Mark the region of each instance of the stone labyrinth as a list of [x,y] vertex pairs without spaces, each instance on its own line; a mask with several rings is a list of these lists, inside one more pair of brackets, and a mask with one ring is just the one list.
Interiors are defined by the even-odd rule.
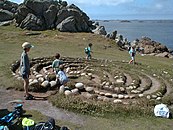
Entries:
[[[69,79],[69,81],[66,86],[58,86],[56,81],[56,76],[53,72],[51,65],[54,59],[53,57],[43,57],[41,58],[35,58],[30,61],[31,65],[31,75],[29,81],[30,91],[39,92],[45,92],[51,90],[59,90],[59,93],[63,93],[67,96],[78,96],[87,99],[92,99],[100,101],[127,104],[132,103],[136,103],[137,99],[144,98],[150,100],[160,100],[166,95],[167,91],[167,87],[165,83],[160,80],[155,76],[147,74],[145,70],[137,70],[133,67],[137,65],[130,65],[126,62],[116,61],[100,60],[92,59],[91,61],[87,61],[81,58],[76,58],[64,57],[60,59],[64,61],[65,71]],[[13,74],[17,80],[22,80],[19,74],[19,61],[16,61],[11,68]]]

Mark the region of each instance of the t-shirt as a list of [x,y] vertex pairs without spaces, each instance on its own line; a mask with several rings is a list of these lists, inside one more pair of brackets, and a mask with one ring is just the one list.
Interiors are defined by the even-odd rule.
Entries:
[[26,52],[24,50],[22,54],[21,53],[20,66],[20,74],[23,75],[29,75],[30,71],[30,65],[28,56]]
[[92,53],[91,52],[91,47],[87,46],[89,47],[84,48],[88,50],[86,51],[88,52],[84,51],[88,54]]
[[67,83],[68,82],[68,78],[65,73],[65,72],[60,70],[59,72],[58,70],[58,78],[61,84]]
[[59,66],[64,63],[62,62],[64,61],[58,60],[60,59],[55,59],[52,64],[52,68],[56,71],[59,71]]
[[131,47],[130,52],[129,50],[129,54],[133,57],[135,56],[136,52],[136,50]]

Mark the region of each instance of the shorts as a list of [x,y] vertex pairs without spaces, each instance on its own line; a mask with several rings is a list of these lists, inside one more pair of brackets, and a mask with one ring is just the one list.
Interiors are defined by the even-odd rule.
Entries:
[[131,60],[135,60],[135,57],[133,56],[131,56]]
[[29,79],[29,75],[22,75],[22,78],[25,79]]

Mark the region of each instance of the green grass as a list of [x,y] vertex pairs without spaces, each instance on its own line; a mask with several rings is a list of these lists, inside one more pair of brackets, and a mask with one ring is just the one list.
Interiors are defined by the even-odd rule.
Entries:
[[[26,41],[31,42],[35,46],[29,53],[30,58],[40,57],[44,57],[53,56],[58,51],[62,56],[75,57],[85,57],[84,50],[88,43],[93,43],[93,57],[99,59],[104,59],[113,60],[117,66],[112,65],[108,66],[112,69],[116,68],[117,69],[129,70],[137,72],[143,70],[148,74],[152,75],[155,74],[164,78],[168,83],[173,77],[173,68],[172,70],[173,61],[170,59],[151,56],[143,56],[137,55],[136,61],[141,64],[135,65],[130,65],[126,63],[122,63],[121,61],[126,61],[131,60],[127,51],[121,51],[112,40],[105,38],[101,36],[89,33],[61,33],[56,30],[52,31],[51,30],[45,31],[36,31],[42,33],[39,35],[26,36],[25,33],[30,31],[22,30],[11,25],[12,26],[0,27],[0,87],[5,87],[5,88],[22,86],[22,83],[18,82],[11,74],[10,67],[13,62],[20,59],[20,55],[22,51],[22,43]],[[87,118],[85,126],[82,127],[67,123],[71,128],[76,129],[80,128],[80,130],[94,130],[98,129],[102,130],[121,129],[138,130],[136,129],[147,130],[159,130],[167,130],[172,129],[172,125],[173,121],[168,119],[156,118],[152,115],[152,108],[149,108],[149,110],[140,113],[141,109],[133,116],[138,109],[130,109],[130,106],[125,112],[125,106],[123,110],[119,109],[110,109],[110,111],[114,110],[113,113],[107,113],[105,112],[108,108],[100,106],[99,107],[97,114],[92,114],[95,116],[90,116]],[[79,105],[73,106],[75,104],[71,104],[72,108],[68,108],[71,111],[73,107],[79,112],[81,106],[89,107],[88,105],[94,110],[97,108],[92,104],[85,104],[80,106]],[[35,118],[34,116],[38,114],[29,111],[38,122],[41,118],[45,119],[45,117],[39,114]],[[173,95],[169,95],[169,96],[164,99],[169,102],[173,99]],[[166,75],[162,75],[163,71],[167,71],[169,73]],[[55,105],[59,107],[61,103],[56,102]],[[83,113],[93,115],[89,113],[84,109]],[[109,46],[106,50],[104,46]],[[172,87],[173,83],[169,82]],[[78,109],[74,107],[80,107]],[[103,113],[105,113],[102,117]]]

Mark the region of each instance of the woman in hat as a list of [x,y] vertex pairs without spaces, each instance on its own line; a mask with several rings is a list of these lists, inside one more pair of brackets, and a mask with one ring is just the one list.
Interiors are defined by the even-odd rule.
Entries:
[[22,45],[23,51],[21,55],[20,64],[20,73],[24,81],[24,87],[25,99],[28,100],[32,100],[33,98],[34,97],[30,94],[29,94],[28,90],[29,82],[30,68],[30,64],[29,60],[28,53],[32,47],[35,47],[28,42],[24,42]]

